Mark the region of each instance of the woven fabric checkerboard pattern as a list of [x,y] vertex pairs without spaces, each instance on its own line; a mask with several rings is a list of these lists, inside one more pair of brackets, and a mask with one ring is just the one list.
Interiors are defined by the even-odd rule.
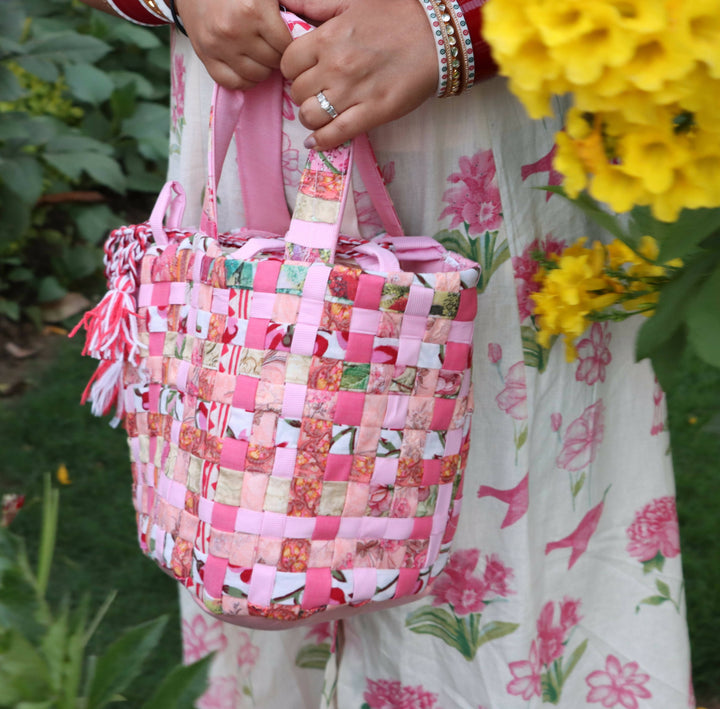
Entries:
[[379,275],[340,263],[351,255],[352,244],[340,244],[336,265],[287,261],[270,257],[238,262],[211,238],[175,231],[166,247],[151,246],[142,261],[137,302],[138,336],[147,353],[140,369],[125,365],[124,416],[133,461],[134,493],[141,547],[194,593],[208,610],[230,616],[257,615],[285,619],[300,618],[334,605],[394,599],[420,592],[442,569],[459,510],[472,409],[470,362],[476,301],[474,270],[417,274],[402,272]]

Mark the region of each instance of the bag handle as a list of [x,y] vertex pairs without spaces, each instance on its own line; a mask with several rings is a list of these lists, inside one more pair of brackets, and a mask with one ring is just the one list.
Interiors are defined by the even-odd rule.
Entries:
[[[274,72],[270,78],[248,91],[230,91],[216,85],[213,92],[210,117],[207,182],[200,229],[212,237],[217,238],[217,186],[233,133],[236,138],[241,186],[245,207],[247,228],[286,234],[288,257],[311,261],[333,259],[348,193],[349,176],[355,154],[362,180],[388,234],[394,236],[403,235],[402,226],[386,189],[368,138],[363,134],[349,144],[323,154],[311,149],[302,177],[294,215],[287,232],[288,220],[281,170],[281,114],[282,88],[280,72]],[[308,202],[311,183],[321,189],[332,181],[340,190],[334,193],[337,199]],[[298,22],[291,13],[282,13],[295,36],[308,31],[308,24]],[[245,157],[258,154],[261,149],[267,157],[262,170],[253,168]],[[328,160],[334,160],[345,169],[340,178],[336,166]],[[335,219],[336,224],[328,223],[327,218]]]

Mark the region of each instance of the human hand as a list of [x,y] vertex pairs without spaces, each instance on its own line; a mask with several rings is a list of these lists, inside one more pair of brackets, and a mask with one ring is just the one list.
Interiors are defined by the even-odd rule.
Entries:
[[195,51],[213,79],[219,84],[230,89],[249,89],[267,78],[273,69],[279,68],[282,54],[291,41],[291,35],[281,16],[277,0],[176,0],[176,7]]
[[[313,131],[305,145],[323,150],[330,149],[359,134],[411,112],[436,92],[438,77],[438,67],[432,31],[424,10],[417,0],[286,0],[283,4],[291,11],[323,24],[311,32],[293,41],[282,56],[281,69],[286,78],[293,80],[291,94],[299,109],[299,118],[303,125]],[[316,97],[321,90],[339,114],[334,120],[322,109]]]

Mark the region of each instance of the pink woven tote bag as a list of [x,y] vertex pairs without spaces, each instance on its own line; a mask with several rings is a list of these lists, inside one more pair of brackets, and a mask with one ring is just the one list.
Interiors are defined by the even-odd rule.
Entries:
[[[83,321],[88,330],[86,352],[102,360],[85,394],[98,414],[116,407],[129,437],[139,540],[143,552],[187,588],[204,609],[225,620],[250,627],[279,628],[407,602],[424,593],[445,564],[459,513],[472,410],[471,359],[479,266],[426,237],[404,237],[365,136],[330,153],[311,152],[302,178],[294,214],[290,222],[280,175],[280,91],[278,77],[244,94],[216,90],[212,106],[208,185],[200,229],[180,228],[185,195],[177,182],[166,185],[148,222],[114,230],[106,246],[109,293]],[[354,161],[389,233],[371,241],[338,236]],[[216,182],[234,132],[248,227],[217,235]]]

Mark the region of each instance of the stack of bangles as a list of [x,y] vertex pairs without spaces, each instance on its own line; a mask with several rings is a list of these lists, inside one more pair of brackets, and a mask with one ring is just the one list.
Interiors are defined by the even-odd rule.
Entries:
[[[482,7],[487,0],[419,0],[427,15],[435,41],[438,60],[439,74],[437,93],[439,97],[455,96],[467,90],[477,81],[493,76],[498,70],[491,57],[489,48],[482,38]],[[104,0],[116,14],[130,21],[145,26],[155,26],[173,23],[181,33],[187,34],[178,15],[174,0]]]
[[187,34],[177,13],[174,0],[105,0],[108,6],[119,16],[133,23],[145,26],[158,26],[166,24],[174,24],[183,34]]
[[455,96],[467,90],[477,81],[494,75],[497,69],[490,55],[489,46],[482,40],[482,7],[487,0],[419,0],[427,15],[434,37],[438,60],[439,73],[437,95],[441,98]]

